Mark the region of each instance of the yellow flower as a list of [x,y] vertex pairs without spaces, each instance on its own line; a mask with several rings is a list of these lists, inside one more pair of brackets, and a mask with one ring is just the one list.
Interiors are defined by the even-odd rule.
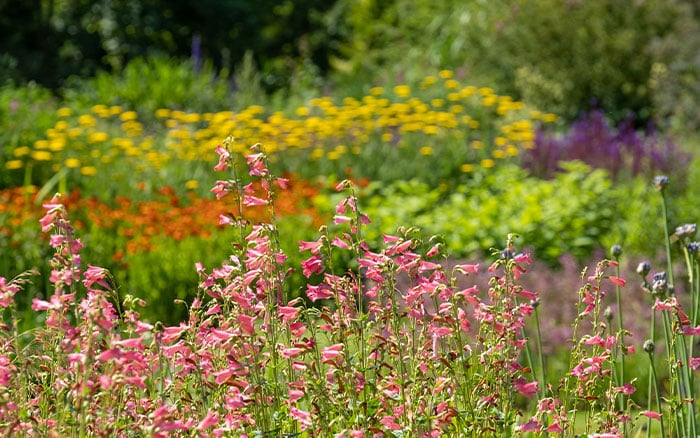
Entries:
[[421,155],[428,156],[433,155],[434,152],[432,147],[430,146],[424,146],[420,148],[419,152]]
[[79,124],[84,127],[89,127],[93,126],[97,123],[95,119],[92,115],[86,114],[79,116],[78,121]]
[[58,131],[64,131],[68,128],[68,124],[66,121],[62,120],[58,121],[57,121],[55,125],[55,129]]
[[155,116],[158,118],[166,118],[170,116],[171,115],[171,111],[170,109],[162,108],[161,109],[157,109],[155,112]]
[[369,91],[370,95],[375,96],[376,96],[380,95],[384,93],[384,88],[382,87],[372,87]]
[[199,186],[199,182],[196,180],[187,180],[185,184],[186,189],[190,190],[194,190],[198,188]]
[[483,146],[483,142],[479,140],[475,140],[471,142],[471,147],[474,149],[481,149]]
[[425,134],[433,135],[438,134],[439,130],[439,129],[437,126],[433,125],[426,125],[428,126],[424,126],[423,129],[422,129]]
[[495,166],[495,164],[494,160],[490,159],[482,159],[480,165],[481,163],[481,167],[487,168],[491,168]]
[[122,112],[122,107],[118,105],[114,105],[109,108],[111,115],[116,115]]
[[37,140],[36,142],[35,140],[34,147],[37,149],[47,149],[49,145],[49,144],[48,140]]
[[556,122],[558,120],[558,116],[556,114],[548,113],[549,114],[544,114],[541,119],[543,122],[550,123]]
[[32,150],[28,147],[26,146],[23,146],[16,148],[13,153],[15,157],[20,157],[29,154],[31,151]]
[[105,142],[108,138],[108,134],[104,132],[95,132],[90,134],[88,138],[88,142],[93,144]]
[[506,154],[503,150],[497,149],[492,152],[492,154],[493,158],[497,159],[501,159],[505,158]]
[[444,100],[440,98],[434,98],[436,99],[432,99],[431,104],[434,107],[439,108],[443,106],[444,106]]
[[80,173],[85,176],[93,176],[97,174],[97,169],[93,166],[85,166],[81,168]]
[[69,168],[76,168],[80,167],[81,163],[79,162],[81,161],[76,158],[69,158],[65,160],[65,166]]
[[394,87],[394,93],[398,96],[404,98],[408,97],[411,93],[411,88],[407,85],[398,85]]
[[73,113],[71,109],[67,107],[62,107],[57,110],[57,115],[60,117],[70,117]]
[[19,169],[23,167],[23,161],[19,160],[8,160],[5,165],[6,169],[11,170]]
[[137,118],[137,113],[134,111],[124,111],[119,117],[122,121],[126,122],[127,121],[136,120]]
[[310,111],[308,107],[300,107],[296,109],[296,115],[300,117],[305,117],[309,115],[310,113]]
[[459,88],[460,85],[458,81],[453,79],[451,79],[446,81],[445,82],[445,87],[448,89],[455,89]]
[[45,151],[32,151],[31,156],[34,160],[39,161],[48,161],[52,159],[52,155],[51,152]]
[[449,79],[453,77],[453,73],[451,70],[445,69],[443,70],[442,70],[437,74],[443,79]]
[[474,169],[474,165],[469,163],[465,163],[460,166],[460,170],[465,173],[468,173],[473,171]]

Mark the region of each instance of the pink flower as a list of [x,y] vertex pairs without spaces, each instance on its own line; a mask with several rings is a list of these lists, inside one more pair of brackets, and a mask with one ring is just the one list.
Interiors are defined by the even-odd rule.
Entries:
[[321,257],[317,255],[314,255],[308,259],[301,262],[302,270],[304,276],[309,277],[314,274],[319,274],[323,272],[325,268],[323,261]]
[[683,329],[683,334],[686,335],[692,335],[690,336],[696,335],[700,335],[700,326],[697,326],[693,328],[689,327],[687,327]]
[[289,402],[294,403],[300,399],[304,396],[304,392],[302,390],[294,389],[290,389],[289,391],[288,389]]
[[207,429],[218,424],[219,420],[219,416],[215,413],[209,412],[201,421],[196,427],[197,430],[202,431]]
[[243,198],[243,204],[247,206],[260,206],[267,205],[269,202],[265,200],[251,195],[244,195]]
[[523,378],[521,377],[514,381],[513,385],[516,390],[522,395],[531,399],[537,393],[538,389],[538,381],[528,382]]
[[307,250],[311,251],[312,254],[318,254],[320,250],[323,246],[323,244],[320,240],[318,241],[309,242],[303,241],[299,241],[299,252],[307,251]]
[[290,413],[292,417],[299,421],[302,431],[308,428],[312,425],[311,416],[309,412],[301,410],[291,405],[290,409]]
[[534,433],[540,432],[541,426],[537,420],[533,418],[532,418],[525,423],[524,423],[518,426],[517,429],[518,432],[536,432]]
[[215,171],[222,171],[228,169],[229,163],[231,157],[229,151],[220,145],[216,146],[216,152],[219,156],[219,160],[217,164],[214,168]]
[[698,369],[700,366],[700,358],[698,357],[691,357],[689,361],[689,366],[694,370]]
[[624,395],[629,395],[635,392],[637,390],[636,389],[631,383],[627,383],[620,387],[616,387],[615,390],[622,393]]
[[250,335],[255,335],[255,327],[254,320],[255,322],[255,317],[247,315],[239,315],[238,318],[242,329],[245,334]]
[[229,193],[231,188],[231,184],[229,182],[225,181],[218,180],[215,185],[210,191],[215,194],[217,201]]
[[660,420],[662,416],[662,414],[653,411],[645,410],[641,412],[640,413],[640,414],[649,418],[653,419]]
[[464,264],[460,265],[455,265],[455,270],[463,274],[467,275],[470,273],[478,273],[479,271],[479,264]]
[[296,319],[300,311],[300,308],[289,306],[280,306],[278,309],[278,315],[282,317],[283,322],[288,323]]
[[340,344],[335,344],[328,347],[323,348],[322,353],[322,363],[332,362],[332,360],[340,356],[341,356],[342,352],[343,344],[339,343]]
[[616,285],[621,287],[625,286],[626,282],[627,281],[623,279],[618,277],[613,276],[609,276],[609,280],[615,284]]
[[296,347],[291,347],[289,348],[283,348],[281,351],[282,356],[286,359],[294,358],[295,357],[303,353],[305,350],[304,348]]
[[333,217],[333,221],[335,225],[337,225],[349,222],[351,221],[351,218],[347,216],[341,215],[336,215]]
[[400,425],[396,423],[396,420],[394,416],[384,416],[380,421],[380,422],[386,429],[391,430],[400,430],[401,426]]

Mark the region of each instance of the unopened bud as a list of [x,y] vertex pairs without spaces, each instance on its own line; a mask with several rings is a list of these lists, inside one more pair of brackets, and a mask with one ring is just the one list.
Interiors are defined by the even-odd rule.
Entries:
[[655,347],[655,345],[653,341],[651,340],[646,340],[643,345],[644,352],[651,353],[654,351]]

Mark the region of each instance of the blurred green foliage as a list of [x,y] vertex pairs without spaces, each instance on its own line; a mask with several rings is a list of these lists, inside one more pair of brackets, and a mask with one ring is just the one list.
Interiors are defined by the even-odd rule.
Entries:
[[286,86],[293,72],[304,68],[303,60],[308,59],[323,72],[328,68],[327,61],[333,38],[323,31],[323,15],[334,3],[322,0],[202,0],[195,2],[180,0],[5,0],[0,3],[0,25],[5,37],[0,39],[0,83],[8,80],[34,80],[51,88],[60,87],[69,76],[89,77],[101,70],[120,71],[132,58],[164,55],[181,59],[191,57],[198,68],[206,59],[229,72],[241,62],[245,53],[251,51],[264,74],[263,82],[269,90]]

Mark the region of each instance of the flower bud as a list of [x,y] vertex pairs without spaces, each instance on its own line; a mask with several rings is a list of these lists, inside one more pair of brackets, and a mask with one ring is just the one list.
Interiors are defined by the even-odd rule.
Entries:
[[651,340],[646,340],[643,345],[644,352],[651,353],[654,351],[655,347],[655,345],[653,341]]
[[613,316],[613,312],[610,306],[609,306],[605,308],[603,315],[605,319],[609,322],[611,321]]
[[662,192],[663,192],[668,185],[669,183],[669,179],[668,177],[663,175],[659,175],[659,176],[654,177],[653,182],[656,189]]
[[619,258],[622,253],[622,249],[621,245],[617,244],[615,245],[613,245],[610,250],[611,256],[616,259]]
[[640,263],[639,264],[636,270],[636,271],[640,276],[645,277],[650,271],[651,267],[649,263],[645,261]]

